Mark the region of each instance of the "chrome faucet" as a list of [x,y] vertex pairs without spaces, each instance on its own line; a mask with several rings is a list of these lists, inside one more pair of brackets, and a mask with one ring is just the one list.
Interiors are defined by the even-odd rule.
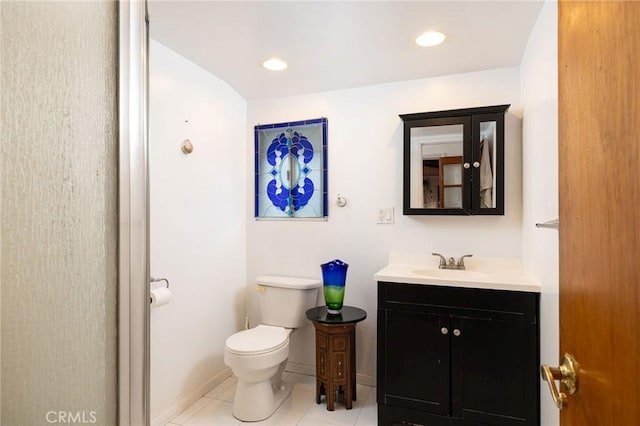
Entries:
[[431,254],[434,256],[438,256],[440,259],[439,265],[439,269],[447,269],[447,264],[446,260],[443,255],[439,254],[441,253],[435,253],[435,252]]
[[466,255],[461,256],[458,260],[456,265],[457,269],[463,270],[467,268],[465,268],[464,259],[466,257],[471,257],[474,255],[470,254],[466,254]]
[[449,257],[448,263],[444,256],[439,253],[434,253],[431,254],[440,258],[439,265],[439,269],[446,269],[465,270],[464,258],[473,256],[470,254],[464,255],[459,258],[457,263],[453,257]]

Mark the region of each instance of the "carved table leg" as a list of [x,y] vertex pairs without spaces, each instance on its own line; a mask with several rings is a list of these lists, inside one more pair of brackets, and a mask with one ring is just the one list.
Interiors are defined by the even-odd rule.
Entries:
[[334,401],[336,390],[332,386],[326,393],[327,410],[330,411],[334,411]]
[[318,379],[316,379],[316,403],[319,404],[321,403],[321,396],[323,393],[323,383]]

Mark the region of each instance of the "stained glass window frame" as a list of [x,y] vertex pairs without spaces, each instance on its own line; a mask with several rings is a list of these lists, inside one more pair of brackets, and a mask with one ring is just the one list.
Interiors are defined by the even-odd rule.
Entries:
[[[326,117],[313,119],[254,126],[255,152],[255,200],[254,215],[257,220],[266,219],[326,220],[328,216],[327,190],[328,184],[327,161],[327,134],[328,122]],[[287,169],[289,178],[283,178],[284,169]],[[294,177],[298,184],[293,186]]]

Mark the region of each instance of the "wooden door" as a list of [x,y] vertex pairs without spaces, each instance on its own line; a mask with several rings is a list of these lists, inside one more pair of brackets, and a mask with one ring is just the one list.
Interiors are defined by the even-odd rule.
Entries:
[[578,393],[567,398],[567,405],[561,412],[561,426],[630,426],[640,424],[640,2],[580,2],[561,0],[559,4],[559,144],[560,237],[560,353],[573,353],[580,366]]
[[439,157],[439,192],[440,190],[439,200],[441,208],[461,208],[466,207],[463,203],[463,171],[462,167],[463,157],[460,156]]

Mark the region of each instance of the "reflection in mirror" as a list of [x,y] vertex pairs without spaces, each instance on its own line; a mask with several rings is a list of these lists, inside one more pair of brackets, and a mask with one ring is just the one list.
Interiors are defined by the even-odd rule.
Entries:
[[410,179],[411,183],[410,198],[410,208],[462,208],[463,180],[462,166],[463,146],[463,124],[411,128],[410,142],[411,152]]
[[496,208],[496,175],[495,171],[496,159],[496,121],[480,122],[480,179],[480,183],[479,188],[480,194],[480,208]]

